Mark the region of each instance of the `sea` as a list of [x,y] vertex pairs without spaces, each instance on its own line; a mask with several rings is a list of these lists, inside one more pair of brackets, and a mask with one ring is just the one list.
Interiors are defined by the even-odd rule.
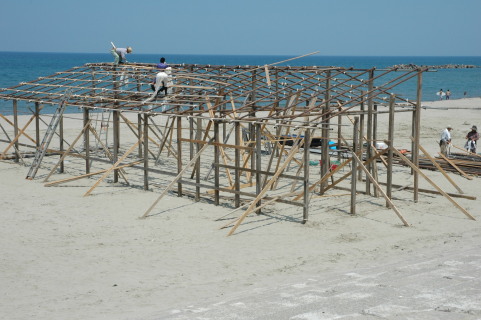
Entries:
[[[450,90],[452,99],[471,97],[481,97],[481,56],[333,56],[312,55],[286,62],[278,65],[305,66],[331,66],[366,69],[374,67],[378,69],[388,68],[395,65],[410,64],[426,66],[451,65],[474,65],[478,68],[465,68],[441,69],[423,74],[423,101],[433,101],[440,98],[435,94],[441,89],[445,91]],[[101,53],[57,53],[35,52],[0,52],[0,88],[7,88],[12,87],[22,82],[30,81],[88,63],[109,62],[113,60],[109,52]],[[226,55],[164,54],[167,62],[173,64],[198,64],[248,66],[271,64],[293,58],[295,56],[271,55]],[[395,88],[392,92],[411,100],[416,100],[416,81],[408,81]],[[128,56],[129,62],[150,63],[158,63],[160,54],[139,54],[133,53]],[[13,102],[0,99],[0,114],[11,114]]]

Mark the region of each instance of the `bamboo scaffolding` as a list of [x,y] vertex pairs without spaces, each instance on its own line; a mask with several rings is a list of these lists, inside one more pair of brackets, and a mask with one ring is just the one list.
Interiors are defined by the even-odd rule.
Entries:
[[[172,93],[155,98],[147,104],[141,102],[152,95],[149,84],[157,71],[154,64],[133,63],[115,67],[110,63],[91,63],[0,90],[0,98],[14,101],[14,121],[0,115],[11,127],[1,129],[7,138],[2,158],[6,158],[8,149],[15,148],[15,160],[22,156],[21,147],[37,148],[38,139],[32,139],[25,130],[35,118],[36,134],[40,138],[38,105],[57,105],[67,87],[74,90],[67,106],[81,108],[84,114],[82,130],[67,150],[63,150],[63,128],[60,134],[60,150],[48,149],[48,154],[61,156],[47,176],[45,183],[60,165],[63,171],[63,160],[68,156],[85,160],[85,174],[45,184],[51,186],[97,175],[102,175],[84,195],[88,196],[113,170],[115,183],[120,173],[127,184],[135,185],[139,179],[133,175],[126,179],[123,169],[143,171],[143,188],[148,190],[148,180],[161,180],[150,185],[157,187],[166,185],[157,199],[141,217],[147,217],[164,196],[177,185],[177,196],[192,195],[197,202],[202,197],[213,197],[215,206],[228,199],[220,195],[222,191],[231,194],[237,213],[245,196],[251,198],[243,207],[248,209],[228,225],[234,224],[228,235],[232,235],[246,217],[269,204],[279,202],[304,208],[302,223],[306,223],[311,199],[323,199],[311,195],[319,184],[323,193],[333,188],[343,188],[339,184],[358,170],[366,175],[367,195],[370,187],[374,185],[374,195],[381,194],[403,223],[407,223],[392,202],[391,197],[382,191],[377,176],[377,161],[385,164],[380,167],[392,173],[393,157],[383,158],[387,150],[376,150],[374,142],[384,140],[377,136],[376,116],[385,112],[376,108],[387,105],[387,96],[393,117],[395,112],[416,112],[420,107],[420,75],[425,69],[404,70],[388,69],[366,69],[308,66],[284,66],[280,64],[314,54],[309,54],[261,66],[233,66],[181,64],[172,65]],[[113,112],[113,148],[102,142],[89,117],[90,110]],[[467,175],[477,170],[478,163],[451,159],[430,161],[458,190],[462,192],[448,176],[446,166],[459,169]],[[418,76],[418,101],[411,101],[390,93],[398,86]],[[36,111],[26,126],[19,128],[17,101],[27,104],[36,102]],[[344,128],[352,128],[352,115],[361,117],[357,140],[350,147],[349,139],[344,139],[342,132]],[[127,150],[120,151],[120,136],[125,127],[133,133],[137,142]],[[321,178],[313,179],[309,160],[321,157]],[[102,147],[94,156],[90,156],[89,133],[93,134]],[[335,151],[330,149],[328,144],[333,128],[337,128],[337,143]],[[83,135],[85,143],[85,154],[75,153],[74,146]],[[89,172],[92,161],[109,164],[110,168]],[[160,158],[173,167],[165,169],[149,167],[149,160],[160,165]],[[330,167],[331,151],[336,152],[340,163],[335,170]],[[138,113],[138,125],[129,120],[125,113]],[[160,126],[153,122],[154,116],[166,116]],[[354,164],[347,174],[338,174],[354,161]],[[34,146],[18,141],[23,134]],[[214,147],[214,156],[205,152],[208,146]],[[424,159],[420,158],[416,168],[425,166]],[[363,140],[368,143],[366,156],[362,147]],[[355,185],[350,190],[354,200],[357,192]],[[314,130],[321,130],[322,134],[314,137]],[[275,191],[275,196],[267,196],[268,191]],[[342,118],[348,116],[349,121],[342,124]],[[418,139],[417,132],[414,128],[413,138]],[[352,149],[360,142],[359,150]],[[337,117],[337,124],[330,120]],[[120,118],[126,126],[120,126]],[[310,150],[318,152],[314,157]]]

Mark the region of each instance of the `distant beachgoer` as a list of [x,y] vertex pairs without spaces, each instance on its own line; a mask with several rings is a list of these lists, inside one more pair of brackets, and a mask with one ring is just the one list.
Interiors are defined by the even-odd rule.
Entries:
[[450,99],[451,93],[449,89],[446,91],[446,100],[449,100]]
[[443,98],[445,95],[444,91],[442,90],[444,89],[440,89],[440,91],[436,93],[440,98],[440,100],[443,100]]
[[466,150],[473,153],[476,153],[476,148],[477,142],[479,139],[479,134],[477,131],[477,127],[474,125],[473,125],[470,132],[466,135],[467,143],[466,141],[465,148]]
[[113,47],[111,51],[112,56],[113,54],[114,60],[114,64],[116,65],[120,64],[125,63],[127,62],[126,57],[126,55],[132,52],[132,48],[130,46],[126,48],[117,48]]
[[451,135],[450,131],[452,130],[452,126],[448,125],[443,131],[441,135],[441,138],[439,143],[440,147],[440,151],[443,155],[447,155],[448,151],[448,147],[451,143]]
[[467,96],[467,92],[465,90],[464,95],[465,98]]

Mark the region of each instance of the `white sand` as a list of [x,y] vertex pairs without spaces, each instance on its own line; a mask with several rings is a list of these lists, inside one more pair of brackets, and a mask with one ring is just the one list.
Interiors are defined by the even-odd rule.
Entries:
[[[0,164],[0,192],[2,196],[0,235],[0,315],[5,319],[139,319],[204,301],[215,302],[238,293],[264,287],[272,288],[292,280],[334,270],[341,270],[370,265],[380,265],[425,252],[442,252],[447,245],[462,248],[480,246],[481,230],[479,221],[470,220],[443,196],[420,193],[419,203],[414,203],[412,193],[407,191],[396,192],[394,202],[411,226],[404,227],[393,211],[386,208],[384,199],[359,195],[357,216],[349,216],[349,196],[331,197],[313,201],[308,224],[299,224],[303,211],[299,208],[277,204],[266,208],[264,216],[249,216],[233,237],[226,237],[228,229],[218,230],[226,221],[214,221],[233,209],[169,195],[161,201],[153,216],[143,220],[138,218],[158,198],[159,188],[154,192],[103,182],[89,198],[82,196],[96,180],[88,179],[54,187],[44,187],[41,179],[25,180],[29,168],[3,160]],[[463,146],[465,135],[473,123],[481,127],[481,98],[432,102],[423,105],[447,108],[423,110],[421,144],[432,153],[437,152],[440,131],[448,124],[454,126],[453,137],[455,145]],[[470,181],[458,174],[450,173],[450,177],[469,195],[478,197],[475,201],[458,198],[454,199],[480,220],[481,186],[477,177]],[[409,148],[410,113],[396,115],[398,137],[396,146]],[[457,192],[438,171],[423,170],[447,192]],[[395,183],[406,184],[413,180],[405,167],[395,167]],[[424,180],[420,187],[433,189]],[[343,194],[347,192],[335,190],[329,194]]]

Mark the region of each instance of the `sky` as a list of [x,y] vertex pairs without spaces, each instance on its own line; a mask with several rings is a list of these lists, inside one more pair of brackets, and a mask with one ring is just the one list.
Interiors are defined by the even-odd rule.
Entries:
[[481,56],[481,0],[250,0],[135,0],[83,0],[79,1],[63,0],[0,0],[1,51],[102,53],[109,51],[111,40],[118,47],[133,46],[134,53],[159,54],[287,55],[295,56],[319,51],[319,55],[334,56]]

